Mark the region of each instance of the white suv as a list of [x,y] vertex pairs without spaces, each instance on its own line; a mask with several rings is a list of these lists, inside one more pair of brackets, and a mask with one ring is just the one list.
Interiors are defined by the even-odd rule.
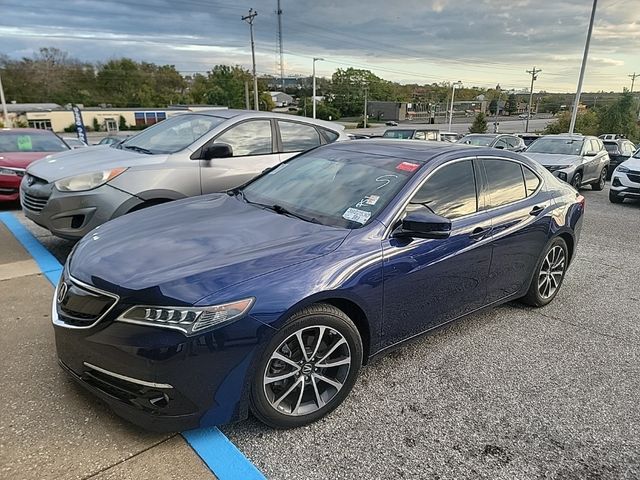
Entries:
[[609,197],[610,201],[614,203],[622,203],[625,198],[631,198],[640,199],[640,150],[637,150],[633,156],[619,165],[614,171],[612,175]]

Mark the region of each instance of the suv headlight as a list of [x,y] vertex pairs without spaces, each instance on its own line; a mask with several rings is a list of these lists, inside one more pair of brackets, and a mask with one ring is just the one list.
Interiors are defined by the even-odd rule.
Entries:
[[70,191],[74,192],[92,190],[106,183],[124,172],[128,168],[121,167],[113,169],[79,175],[62,179],[55,182],[55,187],[60,191]]
[[616,170],[617,172],[622,173],[626,173],[630,172],[630,169],[624,166],[621,165],[616,168]]
[[238,318],[246,314],[252,306],[255,299],[251,297],[246,299],[224,304],[202,307],[173,307],[135,306],[129,309],[117,318],[117,321],[179,330],[188,336],[198,333],[209,328]]

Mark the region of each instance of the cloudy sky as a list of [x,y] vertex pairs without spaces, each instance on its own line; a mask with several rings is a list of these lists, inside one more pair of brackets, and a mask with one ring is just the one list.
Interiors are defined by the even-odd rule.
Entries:
[[[530,78],[525,71],[535,66],[543,70],[534,88],[558,92],[575,90],[592,4],[591,0],[282,0],[286,74],[310,74],[312,57],[326,58],[316,66],[320,75],[330,75],[335,69],[350,66],[369,69],[389,80],[420,83],[461,80],[465,85],[494,86],[497,82],[504,88],[526,88]],[[276,73],[276,0],[0,0],[0,53],[15,58],[29,55],[41,46],[56,46],[83,60],[102,61],[122,56],[164,64],[174,64],[183,73],[204,72],[217,62],[250,66],[249,29],[240,17],[252,7],[259,12],[255,22],[257,66],[259,73]],[[585,91],[618,90],[630,86],[629,74],[640,71],[640,0],[599,0],[585,84]]]

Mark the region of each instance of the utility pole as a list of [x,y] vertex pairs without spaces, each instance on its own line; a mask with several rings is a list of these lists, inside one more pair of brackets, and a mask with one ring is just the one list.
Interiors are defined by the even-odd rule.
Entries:
[[533,91],[534,81],[537,80],[537,74],[543,70],[538,69],[534,66],[532,70],[527,70],[527,73],[531,74],[530,96],[528,106],[527,112],[527,116],[525,128],[525,133],[529,132],[528,131],[531,114],[532,105],[533,97]]
[[569,130],[569,134],[573,134],[576,122],[582,87],[587,62],[590,43],[594,22],[597,4],[597,0],[594,0],[593,3],[589,26],[585,46],[581,68],[572,114]]
[[318,58],[314,57],[313,59],[312,78],[312,118],[316,119],[316,72],[315,65],[316,61],[321,61],[325,60],[322,58]]
[[0,101],[2,105],[3,114],[4,122],[4,127],[10,127],[11,123],[8,116],[8,113],[5,99],[4,92],[1,79],[1,75],[0,77]]
[[453,114],[454,98],[455,91],[456,87],[461,87],[462,85],[462,81],[458,81],[452,84],[452,89],[451,102],[449,116],[449,126],[448,130],[451,131],[452,119]]
[[250,110],[250,106],[249,91],[248,81],[246,81],[244,82],[245,92],[245,104],[246,110]]
[[499,105],[501,94],[501,88],[499,84],[497,84],[496,89],[497,93],[496,110],[494,121],[494,133],[498,133],[498,119]]
[[364,111],[363,124],[364,128],[367,128],[367,113],[368,93],[368,85],[365,85],[364,90]]
[[284,59],[283,46],[282,23],[282,13],[281,4],[280,0],[277,0],[277,11],[276,11],[278,19],[278,40],[279,58],[280,78],[281,80],[280,85],[282,90],[284,91]]
[[632,79],[630,93],[634,93],[633,92],[635,81],[635,79],[640,76],[640,74],[638,74],[634,72],[632,75],[627,75]]
[[253,22],[258,13],[250,8],[248,16],[241,16],[242,20],[248,23],[250,27],[251,48],[252,54],[253,75],[254,93],[254,108],[257,112],[259,110],[258,87],[257,76],[256,72],[255,49],[253,27]]

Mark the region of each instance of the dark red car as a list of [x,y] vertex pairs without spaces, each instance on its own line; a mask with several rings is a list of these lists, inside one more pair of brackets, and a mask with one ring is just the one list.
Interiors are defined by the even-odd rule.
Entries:
[[70,149],[58,136],[47,130],[24,128],[2,128],[0,132],[0,201],[16,201],[19,197],[19,187],[26,169],[31,163],[52,153]]

